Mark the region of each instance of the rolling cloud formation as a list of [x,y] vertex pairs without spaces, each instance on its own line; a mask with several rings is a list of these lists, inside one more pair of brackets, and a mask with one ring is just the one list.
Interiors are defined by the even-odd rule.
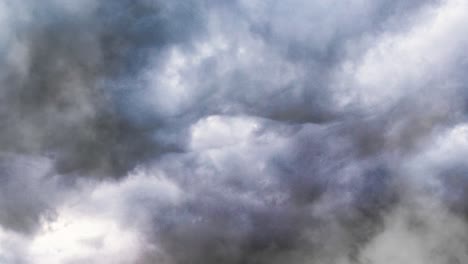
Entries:
[[226,1],[204,0],[122,0],[106,1],[84,0],[0,0],[0,263],[15,264],[45,263],[190,264],[305,264],[457,264],[468,263],[468,135],[468,2],[464,0],[312,0],[246,0]]

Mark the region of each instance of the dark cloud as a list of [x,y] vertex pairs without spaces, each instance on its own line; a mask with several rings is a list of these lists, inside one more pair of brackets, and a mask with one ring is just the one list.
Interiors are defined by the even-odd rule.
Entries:
[[340,1],[197,1],[121,0],[108,2],[55,0],[41,2],[0,0],[0,143],[0,262],[11,263],[220,263],[329,263],[337,264],[464,263],[467,259],[467,170],[463,158],[468,150],[466,115],[466,15],[467,5],[461,0],[367,1],[344,2]]
[[1,198],[0,209],[1,207],[0,220],[2,226],[20,232],[29,233],[35,231],[38,224],[42,219],[53,218],[54,213],[55,200],[59,200],[61,194],[55,190],[55,183],[53,178],[48,178],[47,175],[50,170],[50,164],[45,160],[32,160],[26,157],[7,155],[2,155],[1,160]]
[[166,45],[183,42],[198,28],[196,24],[201,12],[194,3],[168,4],[152,1],[115,1],[108,4],[87,3],[76,4],[80,10],[66,10],[67,3],[54,2],[42,4],[24,2],[13,6],[8,12],[30,16],[28,22],[13,22],[14,34],[10,41],[12,62],[22,65],[10,65],[8,61],[3,64],[4,72],[2,78],[2,122],[4,126],[1,132],[0,143],[3,151],[51,156],[56,159],[57,172],[67,174],[121,176],[148,157],[177,148],[152,141],[152,135],[159,124],[140,125],[123,116],[114,98],[124,95],[115,94],[109,86],[114,79],[129,78],[135,75],[138,70],[146,64],[148,54],[159,53]]

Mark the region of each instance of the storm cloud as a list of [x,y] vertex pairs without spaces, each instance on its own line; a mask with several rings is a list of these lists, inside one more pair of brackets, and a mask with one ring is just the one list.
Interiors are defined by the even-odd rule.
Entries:
[[0,263],[75,263],[168,264],[249,263],[392,264],[421,263],[453,264],[468,263],[468,167],[464,158],[468,152],[467,89],[468,2],[461,0],[371,0],[345,1],[299,0],[173,1],[151,0],[80,1],[62,0],[0,0]]

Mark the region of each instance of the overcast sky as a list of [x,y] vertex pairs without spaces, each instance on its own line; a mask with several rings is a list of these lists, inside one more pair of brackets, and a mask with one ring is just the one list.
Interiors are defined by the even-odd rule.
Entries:
[[467,0],[87,0],[0,0],[0,264],[305,264],[468,264],[468,12]]

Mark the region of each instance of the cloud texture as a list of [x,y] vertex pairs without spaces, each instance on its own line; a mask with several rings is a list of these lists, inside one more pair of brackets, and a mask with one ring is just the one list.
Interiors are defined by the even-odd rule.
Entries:
[[63,0],[0,0],[0,263],[25,263],[208,264],[213,263],[280,264],[284,263],[355,264],[468,264],[468,166],[464,157],[468,152],[468,52],[468,2],[461,0],[361,0],[353,1],[297,0],[175,1],[149,0],[81,1]]

